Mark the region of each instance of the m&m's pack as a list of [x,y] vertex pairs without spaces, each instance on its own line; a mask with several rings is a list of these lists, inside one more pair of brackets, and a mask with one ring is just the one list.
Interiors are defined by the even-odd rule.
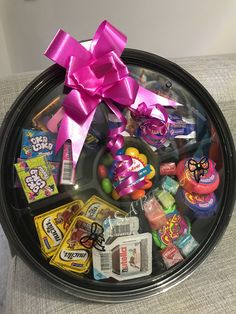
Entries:
[[[153,275],[161,276],[170,269],[181,266],[197,253],[202,241],[197,225],[208,226],[217,214],[220,201],[221,168],[222,160],[215,152],[216,144],[212,149],[211,135],[206,132],[206,121],[202,117],[202,113],[180,104],[165,107],[166,114],[158,127],[153,121],[146,120],[147,109],[143,103],[138,113],[123,107],[119,109],[127,122],[125,128],[113,111],[106,108],[102,104],[97,108],[82,147],[76,151],[73,140],[80,140],[80,134],[73,134],[73,139],[67,138],[63,143],[59,140],[63,123],[72,123],[70,113],[67,122],[63,120],[65,109],[63,105],[63,95],[57,95],[34,115],[31,123],[26,124],[21,133],[21,139],[14,164],[14,187],[19,195],[22,212],[29,214],[33,229],[37,238],[37,248],[49,267],[76,277],[80,276],[102,282],[126,281]],[[177,94],[178,88],[158,74],[158,80],[163,84],[157,86],[153,74],[148,70],[137,71],[131,67],[131,74],[140,84],[159,95],[185,103],[189,100],[187,94]],[[116,128],[120,128],[119,136],[114,141],[114,136]],[[77,163],[74,156],[79,156]]]

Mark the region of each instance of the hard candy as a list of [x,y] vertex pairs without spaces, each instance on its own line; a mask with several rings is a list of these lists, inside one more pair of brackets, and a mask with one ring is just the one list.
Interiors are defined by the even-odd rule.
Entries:
[[107,194],[110,194],[112,191],[112,184],[111,182],[108,178],[104,178],[101,183],[103,191]]

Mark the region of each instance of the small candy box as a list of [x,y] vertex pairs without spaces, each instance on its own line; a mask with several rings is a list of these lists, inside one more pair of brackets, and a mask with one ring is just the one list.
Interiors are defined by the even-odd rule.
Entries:
[[41,156],[34,158],[25,160],[15,164],[15,167],[22,187],[29,203],[34,202],[39,200],[53,195],[58,193],[57,187],[55,183],[54,179],[50,170],[50,167],[47,160],[45,156]]
[[124,217],[127,213],[116,207],[96,196],[92,196],[85,204],[82,209],[81,214],[82,215],[97,222],[98,223],[102,224],[105,219],[109,217],[111,218],[115,218],[117,216]]
[[168,176],[166,176],[163,180],[162,184],[162,188],[167,191],[171,193],[173,195],[175,195],[176,194],[179,187],[179,183],[170,177]]
[[41,246],[41,250],[46,257],[51,257],[54,253],[59,245],[74,218],[80,211],[84,203],[80,200],[74,201],[59,207],[37,216],[34,219],[35,224]]
[[97,280],[106,279],[111,277],[120,281],[137,278],[145,276],[150,275],[152,271],[152,237],[150,233],[144,233],[142,234],[137,234],[128,236],[113,238],[113,242],[105,246],[105,251],[100,251],[94,248],[92,249],[93,257],[93,266],[94,278]]
[[55,146],[57,135],[49,132],[39,131],[38,130],[24,129],[23,132],[22,140],[22,144],[20,158],[25,159],[27,159],[35,157],[42,155],[46,155],[49,162],[50,161],[60,161],[61,157],[61,153],[55,154]]
[[[60,167],[60,163],[58,162],[48,162],[50,169],[50,170],[52,174],[56,184],[58,184],[59,175]],[[16,178],[15,187],[21,187],[18,177]],[[18,158],[17,161],[18,163],[22,161],[22,162],[26,160],[24,159]]]
[[191,234],[186,234],[176,240],[175,243],[175,244],[180,250],[183,256],[187,257],[190,254],[197,248],[199,244],[198,243],[193,237]]
[[161,251],[161,255],[165,264],[167,268],[167,269],[183,261],[183,258],[178,249],[175,245],[172,244],[170,245]]
[[150,198],[149,198],[143,205],[145,216],[147,219],[152,229],[156,230],[160,228],[167,223],[167,219],[164,211],[162,207],[155,197],[154,196]]
[[[63,240],[54,255],[50,261],[50,264],[62,269],[79,273],[84,273],[88,272],[91,264],[92,259],[91,252],[91,248],[95,245],[99,245],[95,241],[95,236],[97,236],[97,242],[101,244],[101,250],[102,248],[103,235],[102,237],[103,228],[98,224],[86,217],[82,216],[77,216],[79,217],[75,218],[70,227],[65,235]],[[98,238],[101,237],[101,240]]]

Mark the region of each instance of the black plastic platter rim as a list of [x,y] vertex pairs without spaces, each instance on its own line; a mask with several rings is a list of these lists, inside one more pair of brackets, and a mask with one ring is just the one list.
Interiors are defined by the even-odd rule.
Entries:
[[0,161],[1,166],[0,199],[1,208],[0,215],[2,225],[11,246],[22,259],[34,270],[47,279],[56,287],[70,294],[89,300],[104,302],[122,302],[140,299],[165,291],[174,286],[190,275],[215,247],[222,236],[229,222],[233,207],[235,195],[235,182],[233,174],[235,174],[235,154],[233,142],[228,126],[222,114],[214,100],[201,84],[189,74],[177,65],[156,55],[136,50],[126,49],[121,57],[127,65],[135,65],[161,73],[174,80],[186,88],[205,105],[204,109],[211,119],[217,131],[223,153],[225,177],[221,205],[213,226],[209,232],[208,238],[203,241],[193,255],[180,264],[160,275],[141,278],[124,282],[112,283],[95,281],[68,275],[49,265],[38,251],[38,247],[34,248],[27,230],[22,231],[19,223],[24,215],[21,210],[13,206],[10,201],[14,193],[12,185],[12,165],[15,161],[16,151],[15,138],[19,137],[21,126],[21,121],[25,119],[35,103],[53,88],[64,81],[65,70],[54,64],[31,82],[16,100],[7,114],[1,128],[1,138]]

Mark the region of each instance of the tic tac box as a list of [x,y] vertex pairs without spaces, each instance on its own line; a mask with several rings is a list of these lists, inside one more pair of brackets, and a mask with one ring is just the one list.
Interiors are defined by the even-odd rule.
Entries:
[[22,142],[20,158],[25,159],[27,159],[35,157],[42,155],[46,155],[48,161],[60,161],[61,157],[61,153],[56,154],[55,151],[55,147],[57,135],[49,132],[35,130],[29,129],[24,129],[23,132],[22,138]]

